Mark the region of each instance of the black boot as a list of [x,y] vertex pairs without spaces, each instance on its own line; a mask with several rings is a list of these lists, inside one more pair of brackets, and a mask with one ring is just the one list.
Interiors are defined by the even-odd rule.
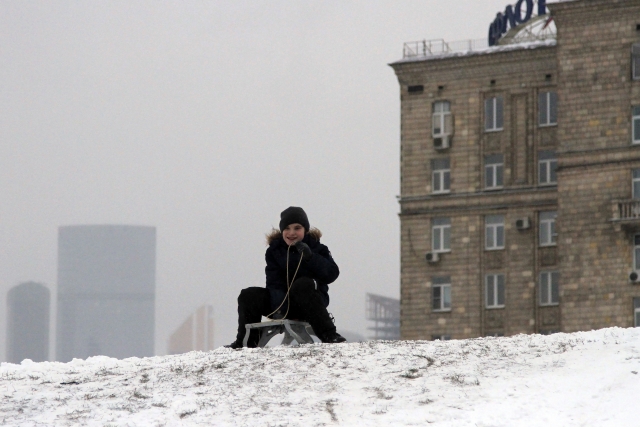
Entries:
[[319,339],[324,343],[339,343],[346,342],[346,339],[334,330],[319,335]]
[[230,348],[236,350],[240,349],[243,347],[242,342],[238,342],[237,340],[228,345],[225,345],[224,348]]

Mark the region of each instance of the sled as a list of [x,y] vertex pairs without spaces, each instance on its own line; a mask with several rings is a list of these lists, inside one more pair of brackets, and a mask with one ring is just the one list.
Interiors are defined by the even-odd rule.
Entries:
[[289,345],[294,341],[300,344],[310,344],[315,342],[310,335],[317,336],[308,322],[287,319],[273,320],[264,322],[245,324],[246,330],[243,342],[243,347],[247,347],[249,336],[251,329],[258,329],[260,336],[257,347],[263,347],[276,335],[284,333],[284,337],[282,341],[282,345]]

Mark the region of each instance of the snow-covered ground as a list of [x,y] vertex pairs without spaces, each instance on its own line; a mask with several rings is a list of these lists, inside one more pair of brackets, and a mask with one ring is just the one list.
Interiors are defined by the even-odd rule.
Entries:
[[0,366],[0,425],[22,426],[78,425],[101,426],[181,426],[202,425],[225,426],[474,426],[640,426],[640,412],[636,406],[640,392],[640,328],[629,329],[611,328],[596,331],[546,336],[534,335],[435,342],[420,341],[372,342],[330,345],[319,344],[234,351],[222,348],[209,352],[192,352],[184,355],[122,360],[98,357],[64,363],[34,363],[27,360],[20,365],[4,363]]

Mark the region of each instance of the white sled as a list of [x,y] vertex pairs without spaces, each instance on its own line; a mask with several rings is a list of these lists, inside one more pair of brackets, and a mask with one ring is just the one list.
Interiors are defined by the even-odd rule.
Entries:
[[311,335],[317,336],[308,322],[285,319],[280,320],[273,320],[257,323],[245,324],[246,330],[243,342],[243,347],[247,347],[249,336],[251,329],[258,329],[260,336],[257,347],[263,347],[269,342],[272,337],[281,333],[285,333],[282,342],[283,345],[288,345],[295,341],[299,344],[308,344],[315,343]]

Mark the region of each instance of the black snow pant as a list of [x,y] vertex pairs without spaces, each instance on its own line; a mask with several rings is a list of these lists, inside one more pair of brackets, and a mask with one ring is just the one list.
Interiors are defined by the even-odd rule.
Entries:
[[[303,277],[294,281],[289,292],[289,309],[286,319],[292,319],[306,321],[310,324],[315,333],[320,336],[337,330],[325,306],[322,298],[313,279]],[[238,330],[236,342],[242,343],[246,332],[245,325],[251,323],[257,323],[261,321],[261,317],[271,314],[270,293],[268,289],[259,287],[251,287],[242,290],[238,298]],[[259,334],[258,330],[252,330],[247,345],[249,347],[256,347],[259,340]],[[288,308],[286,299],[279,310],[284,314]]]

